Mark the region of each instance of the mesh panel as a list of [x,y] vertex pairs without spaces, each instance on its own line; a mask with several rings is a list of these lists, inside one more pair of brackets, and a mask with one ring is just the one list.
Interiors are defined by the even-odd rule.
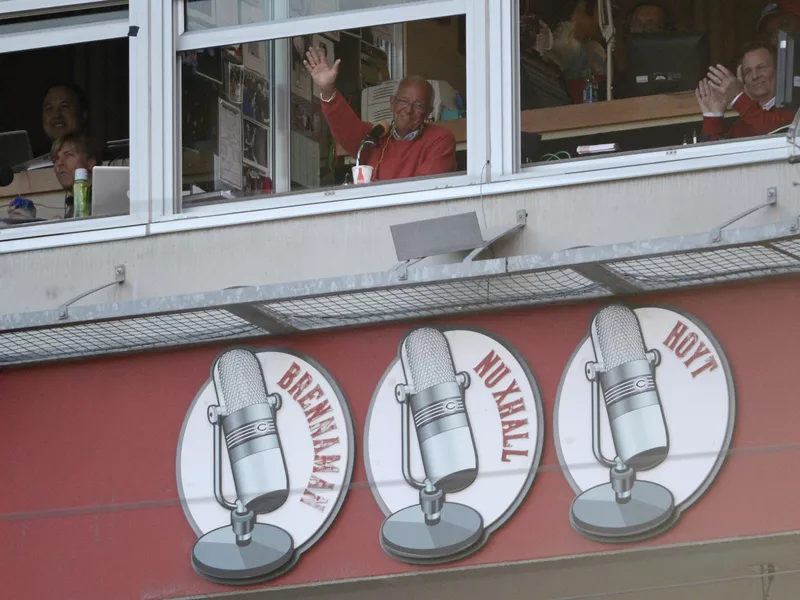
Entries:
[[301,330],[314,329],[452,314],[488,309],[530,305],[561,300],[587,298],[611,295],[605,288],[570,269],[564,269],[431,284],[359,292],[335,293],[327,296],[275,302],[264,305],[274,315]]
[[645,359],[645,349],[639,326],[639,322],[632,310],[622,306],[614,305],[603,309],[598,314],[595,320],[595,324],[600,354],[599,359],[608,370],[631,361]]
[[0,334],[0,364],[14,364],[81,356],[89,356],[230,339],[237,339],[269,333],[223,310],[210,310],[175,314],[132,318],[121,320],[61,326],[50,329],[41,329]]
[[425,328],[415,330],[409,334],[405,342],[412,388],[418,393],[438,384],[455,381],[455,372],[448,343],[444,335],[435,329]]
[[233,349],[220,356],[213,370],[215,384],[220,404],[229,414],[258,403],[267,403],[267,393],[260,364],[254,353],[243,349]]
[[667,255],[656,257],[610,263],[605,266],[627,280],[645,290],[653,290],[737,280],[783,274],[800,271],[800,266],[797,259],[782,252],[764,246],[745,246],[747,247],[728,248],[706,251]]

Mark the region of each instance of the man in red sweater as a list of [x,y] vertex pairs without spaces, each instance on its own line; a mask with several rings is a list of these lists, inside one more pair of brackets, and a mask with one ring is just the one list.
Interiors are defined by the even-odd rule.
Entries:
[[696,94],[698,102],[703,112],[703,134],[716,140],[724,136],[724,115],[727,107],[731,106],[740,115],[727,132],[727,137],[738,138],[765,135],[792,123],[794,115],[791,111],[774,108],[777,83],[776,53],[773,47],[761,43],[752,43],[745,47],[736,75],[722,65],[710,66],[707,78],[700,82]]
[[[452,133],[445,129],[425,122],[433,110],[434,90],[427,80],[417,77],[408,77],[400,82],[395,96],[391,98],[393,121],[389,132],[383,135],[376,146],[366,146],[362,153],[362,163],[373,167],[372,181],[387,180],[448,173],[456,171],[455,139]],[[329,66],[325,52],[312,48],[306,54],[305,65],[319,89],[323,113],[330,127],[333,137],[351,156],[355,157],[363,138],[372,131],[373,125],[362,121],[335,88],[335,83],[338,76],[340,60],[336,60],[333,66]]]

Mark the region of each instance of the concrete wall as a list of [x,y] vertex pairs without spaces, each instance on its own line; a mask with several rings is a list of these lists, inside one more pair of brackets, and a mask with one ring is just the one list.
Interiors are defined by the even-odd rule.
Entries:
[[147,298],[223,289],[229,287],[267,284],[387,270],[397,263],[389,227],[393,224],[476,210],[481,224],[490,227],[514,224],[517,209],[528,210],[528,226],[516,237],[499,245],[485,257],[539,254],[582,245],[599,245],[708,231],[738,213],[765,201],[767,187],[778,187],[779,205],[754,214],[734,226],[745,226],[770,223],[800,215],[800,170],[782,162],[727,169],[654,177],[486,197],[343,213],[162,235],[136,239],[0,255],[0,313],[6,314],[54,308],[69,298],[112,279],[114,265],[126,264],[127,280],[123,286],[110,288],[83,300],[81,304]]

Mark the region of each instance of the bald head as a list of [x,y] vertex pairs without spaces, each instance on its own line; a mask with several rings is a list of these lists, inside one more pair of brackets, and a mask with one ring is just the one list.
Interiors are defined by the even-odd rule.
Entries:
[[425,103],[429,106],[433,105],[435,97],[435,92],[433,87],[429,80],[423,77],[415,75],[410,75],[403,79],[398,86],[397,93],[399,95],[404,91],[410,87],[415,87],[424,93]]
[[391,102],[395,130],[399,135],[404,136],[419,129],[432,112],[435,98],[435,93],[432,85],[427,79],[417,76],[408,76],[402,80],[398,86],[396,94],[392,97]]

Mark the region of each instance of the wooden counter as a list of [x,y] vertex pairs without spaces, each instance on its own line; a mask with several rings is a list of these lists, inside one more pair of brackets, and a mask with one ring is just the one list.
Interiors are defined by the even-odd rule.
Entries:
[[[543,140],[548,140],[597,134],[606,132],[655,127],[703,121],[701,111],[696,99],[694,91],[688,92],[621,99],[608,102],[581,104],[523,111],[521,115],[521,131],[542,134]],[[466,119],[439,122],[436,124],[454,133],[458,146],[466,143]],[[347,152],[337,144],[337,151],[340,156],[347,156]],[[726,116],[734,116],[736,112],[730,111]]]
[[8,186],[0,188],[0,213],[4,218],[6,214],[6,208],[16,197],[22,197],[32,200],[36,205],[38,218],[51,219],[64,216],[64,202],[65,194],[56,177],[52,167],[49,167],[28,172],[16,174],[12,183]]

